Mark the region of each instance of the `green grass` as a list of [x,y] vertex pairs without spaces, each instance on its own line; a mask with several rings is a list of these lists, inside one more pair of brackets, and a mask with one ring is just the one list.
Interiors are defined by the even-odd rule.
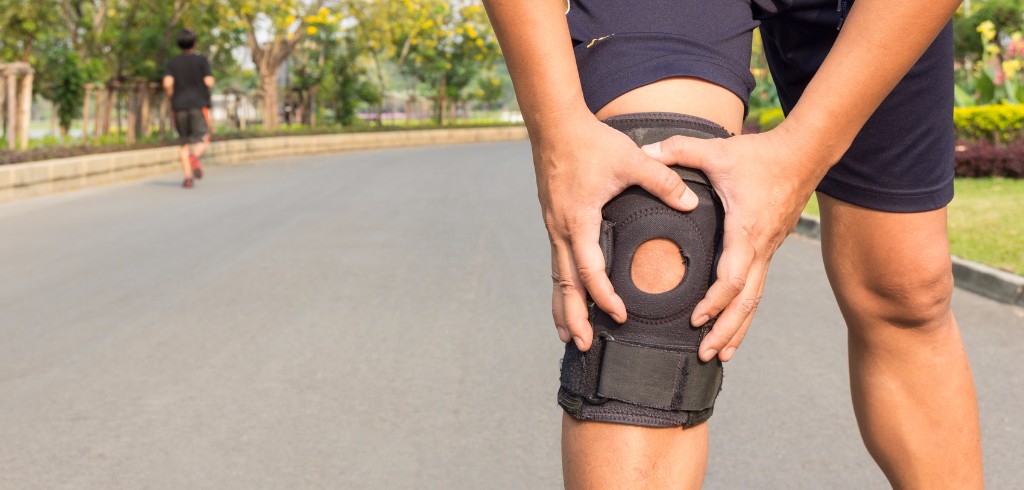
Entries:
[[819,216],[820,213],[817,200],[815,194],[812,194],[811,197],[804,210],[804,213],[810,214],[814,216]]
[[1024,210],[1024,179],[986,178],[957,179],[954,184],[956,197],[950,205],[948,218],[951,250],[954,255],[1019,274],[1024,274],[1024,220],[1021,215]]
[[[1024,185],[1024,179],[995,178],[957,178],[954,184],[956,196],[948,208],[948,230],[952,254],[970,260],[1019,274],[1024,274]],[[813,196],[804,211],[809,214],[819,216],[818,202]]]

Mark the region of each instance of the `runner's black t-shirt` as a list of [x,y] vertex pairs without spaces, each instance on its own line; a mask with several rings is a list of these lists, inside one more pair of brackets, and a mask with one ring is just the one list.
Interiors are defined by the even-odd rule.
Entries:
[[212,75],[208,61],[204,56],[194,53],[180,55],[170,60],[166,67],[166,74],[174,77],[174,85],[171,105],[174,110],[200,109],[209,104],[209,90],[203,81],[204,77]]

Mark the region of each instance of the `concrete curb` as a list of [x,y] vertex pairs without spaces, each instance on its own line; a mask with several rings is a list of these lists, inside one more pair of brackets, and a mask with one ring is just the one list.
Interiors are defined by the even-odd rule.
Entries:
[[[519,126],[504,127],[418,130],[256,138],[213,142],[204,158],[204,164],[213,165],[236,164],[257,159],[335,153],[349,151],[412,146],[522,140],[528,137],[525,127]],[[91,155],[0,166],[0,203],[49,194],[104,185],[178,171],[178,147],[172,146],[150,149]]]
[[[956,287],[975,293],[1002,303],[1024,307],[1024,277],[961,258],[953,256],[952,261],[953,274]],[[811,238],[820,240],[820,220],[814,216],[803,214],[793,232]]]

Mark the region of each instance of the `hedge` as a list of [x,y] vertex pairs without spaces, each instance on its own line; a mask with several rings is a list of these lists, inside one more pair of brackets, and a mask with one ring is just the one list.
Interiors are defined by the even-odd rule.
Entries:
[[1014,104],[995,105],[966,107],[958,107],[954,109],[953,118],[957,139],[963,141],[987,141],[1001,145],[1007,145],[1013,141],[1024,137],[1024,105]]
[[956,146],[955,176],[960,177],[979,177],[998,176],[1016,178],[1024,178],[1024,141],[1014,142],[1008,145],[998,145],[986,140],[971,142],[964,142]]

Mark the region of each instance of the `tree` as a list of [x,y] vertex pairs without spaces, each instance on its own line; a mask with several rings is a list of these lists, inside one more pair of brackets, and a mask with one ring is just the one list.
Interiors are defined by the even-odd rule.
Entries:
[[[240,22],[245,31],[247,44],[259,76],[259,86],[262,96],[262,110],[265,130],[274,130],[278,125],[279,90],[277,80],[279,71],[284,63],[307,34],[309,27],[315,27],[307,20],[323,7],[327,0],[313,0],[309,2],[303,2],[296,0],[231,0],[226,14]],[[260,32],[267,32],[271,39],[264,41],[260,40]]]
[[466,5],[456,8],[446,0],[436,0],[431,8],[426,10],[431,14],[418,29],[406,33],[411,37],[404,40],[403,45],[409,47],[408,62],[402,67],[406,73],[415,73],[423,80],[435,88],[435,118],[439,125],[444,125],[449,101],[457,103],[465,99],[468,94],[465,90],[477,79],[494,72],[496,61],[501,57],[497,41],[481,5]]
[[364,103],[375,105],[380,103],[381,97],[380,87],[370,82],[367,71],[359,61],[361,54],[360,45],[351,33],[343,38],[335,54],[330,61],[330,67],[325,78],[325,88],[334,112],[334,118],[337,123],[348,126],[354,122],[359,105]]
[[77,54],[71,50],[62,50],[58,62],[55,67],[56,78],[51,89],[51,99],[56,107],[62,137],[66,137],[73,120],[81,115],[82,102],[84,97],[85,71],[82,67],[82,63]]

